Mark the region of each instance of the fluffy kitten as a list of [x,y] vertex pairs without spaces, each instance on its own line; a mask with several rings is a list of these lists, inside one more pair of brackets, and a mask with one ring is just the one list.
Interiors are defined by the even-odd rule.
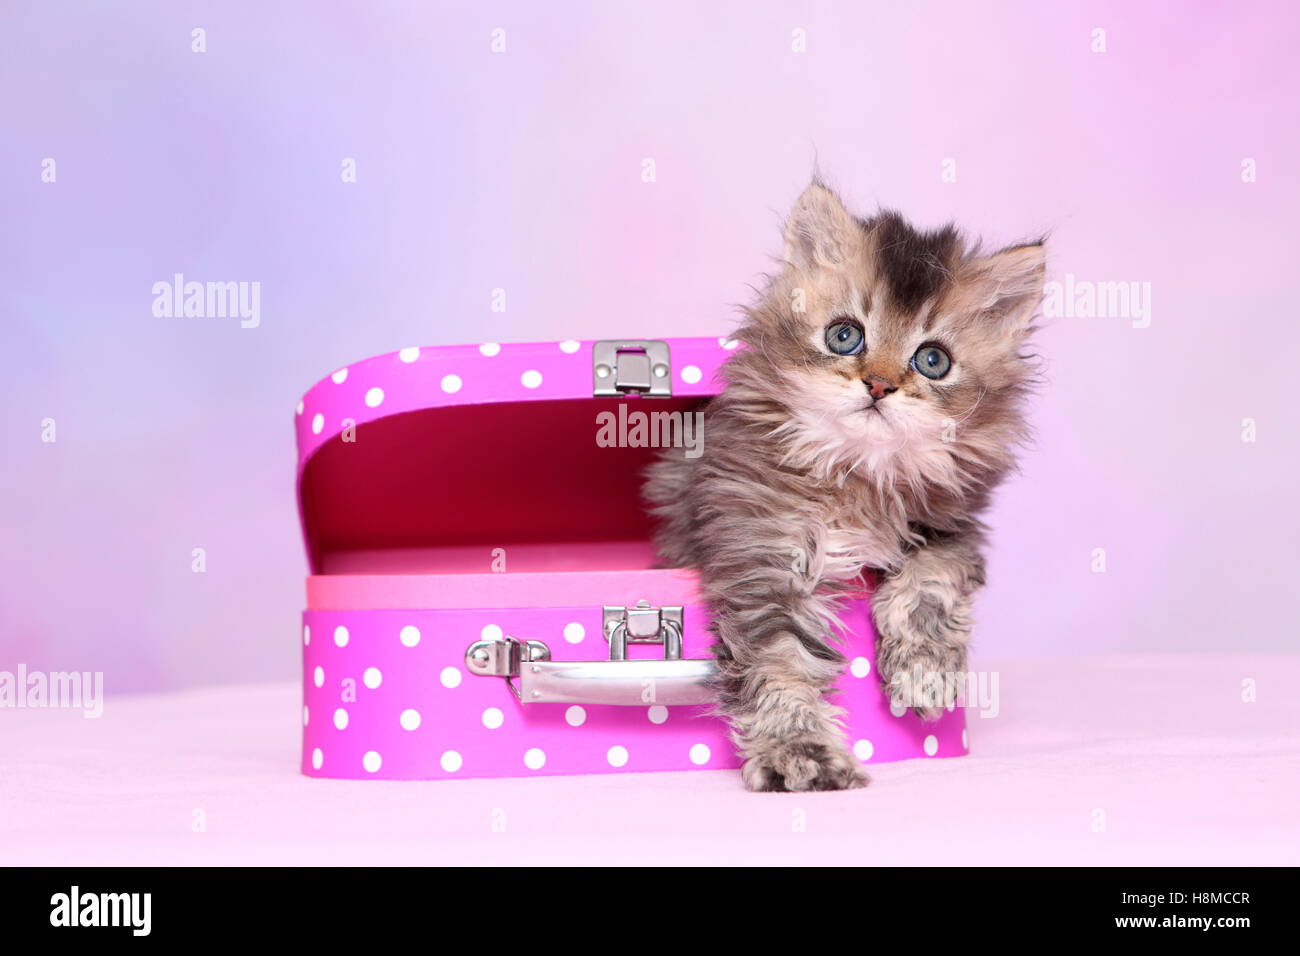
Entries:
[[1022,349],[1045,285],[1042,242],[1015,246],[988,256],[967,245],[953,227],[918,232],[893,211],[858,220],[829,189],[816,182],[801,195],[785,229],[785,261],[736,335],[743,344],[724,365],[725,390],[705,408],[705,454],[693,460],[669,453],[652,467],[645,493],[661,522],[658,549],[673,566],[696,568],[713,619],[720,705],[744,760],[743,779],[754,790],[842,789],[866,785],[868,779],[842,739],[839,709],[825,695],[846,661],[829,641],[837,605],[869,569],[878,572],[872,607],[878,639],[876,669],[890,696],[933,720],[956,695],[951,680],[935,697],[935,677],[965,671],[972,595],[984,582],[982,513],[992,490],[1013,465],[1013,449],[1027,434],[1020,408],[1035,372]]

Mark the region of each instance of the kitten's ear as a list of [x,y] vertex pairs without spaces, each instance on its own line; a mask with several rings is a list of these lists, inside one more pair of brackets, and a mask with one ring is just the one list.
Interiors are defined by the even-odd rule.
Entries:
[[999,320],[1009,331],[1021,331],[1027,327],[1044,294],[1046,253],[1042,241],[1010,247],[992,255],[972,260],[965,266],[959,286],[963,289],[966,311],[983,314]]
[[818,182],[814,182],[806,188],[796,202],[785,227],[785,260],[796,267],[805,268],[834,264],[846,261],[861,247],[862,231],[856,220],[846,209],[836,194]]

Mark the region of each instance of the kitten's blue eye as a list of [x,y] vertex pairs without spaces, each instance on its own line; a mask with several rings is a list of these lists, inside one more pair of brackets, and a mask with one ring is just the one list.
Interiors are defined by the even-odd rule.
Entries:
[[856,319],[837,319],[827,327],[825,335],[826,345],[832,353],[839,355],[852,355],[857,354],[863,350],[865,339],[863,327]]
[[928,378],[933,379],[941,379],[949,372],[952,363],[949,354],[938,346],[928,345],[918,349],[912,360],[912,367]]

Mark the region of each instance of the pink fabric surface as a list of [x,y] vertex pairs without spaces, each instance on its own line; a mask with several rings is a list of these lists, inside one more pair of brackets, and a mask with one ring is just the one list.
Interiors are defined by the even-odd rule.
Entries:
[[[1300,700],[1296,696],[1300,656],[1187,656],[1167,655],[973,662],[975,667],[999,674],[999,713],[990,719],[969,710],[971,755],[960,760],[914,760],[874,767],[872,787],[846,793],[748,794],[734,771],[418,782],[316,780],[299,775],[300,689],[295,683],[220,688],[109,700],[100,719],[85,719],[78,711],[0,710],[0,864],[413,864],[606,863],[642,866],[677,863],[914,865],[950,868],[983,864],[1295,864],[1300,861],[1300,821],[1295,794],[1300,787]],[[1246,680],[1254,682],[1256,701],[1242,700]],[[207,828],[193,829],[200,809]]]

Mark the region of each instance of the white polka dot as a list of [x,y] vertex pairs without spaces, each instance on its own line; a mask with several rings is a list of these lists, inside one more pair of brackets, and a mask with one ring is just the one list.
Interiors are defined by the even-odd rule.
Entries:
[[610,765],[614,767],[623,767],[628,761],[628,752],[625,747],[616,744],[607,751],[607,760]]
[[342,384],[346,379],[348,375],[348,368],[342,368],[335,372],[331,375],[332,381],[336,384]]
[[720,346],[728,350],[733,350],[739,345],[739,341],[735,339],[719,338],[718,341]]
[[571,354],[577,352],[581,345],[580,341],[574,340],[566,340],[559,343],[559,347],[563,352]]
[[399,722],[402,728],[408,731],[414,731],[421,725],[421,715],[416,709],[406,709],[399,715]]
[[953,712],[956,707],[956,698],[947,702],[946,707],[947,712]]
[[573,705],[566,709],[565,716],[566,722],[571,726],[577,727],[585,723],[586,717],[585,709],[577,705]]
[[935,735],[927,735],[923,745],[925,753],[929,756],[934,756],[937,752],[938,746],[938,742]]
[[488,624],[481,629],[480,636],[481,640],[489,642],[500,641],[504,635],[502,628],[495,624]]
[[349,716],[347,712],[344,708],[338,708],[334,714],[334,723],[337,729],[342,730],[348,726],[349,720]]
[[323,428],[324,422],[323,414],[317,413],[313,418],[311,425],[312,434],[320,434]]
[[303,630],[303,634],[304,646],[310,646],[310,625],[305,625]]
[[702,765],[708,762],[711,756],[710,748],[706,744],[698,743],[690,747],[689,758],[695,765]]
[[399,635],[399,638],[402,644],[407,647],[413,647],[419,644],[421,636],[419,629],[413,625],[407,625],[402,628]]
[[688,384],[696,384],[702,379],[702,372],[699,367],[692,365],[688,365],[681,370],[681,379]]
[[531,748],[524,754],[524,763],[529,769],[536,770],[544,766],[546,759],[545,753],[540,748]]
[[366,669],[363,674],[363,681],[366,687],[372,690],[377,689],[380,685],[382,681],[382,672],[377,668],[372,666]]
[[485,727],[489,729],[497,729],[501,727],[504,721],[504,714],[499,708],[493,707],[486,708],[482,715],[482,722]]
[[496,343],[485,343],[479,346],[479,349],[482,355],[489,357],[496,356],[501,351],[501,346]]
[[542,382],[542,376],[540,372],[536,370],[526,370],[521,377],[521,383],[527,388],[534,389],[540,386]]
[[901,701],[895,700],[891,700],[890,705],[890,712],[895,717],[902,717],[907,712],[907,708]]
[[452,665],[443,669],[440,675],[440,680],[444,687],[453,688],[458,687],[462,680],[462,674],[460,670]]
[[344,647],[348,644],[349,638],[349,632],[346,626],[340,625],[334,630],[334,640],[337,646]]
[[571,622],[564,627],[564,637],[567,642],[576,644],[581,642],[585,636],[585,629],[581,623]]
[[304,410],[304,403],[301,399],[296,407],[296,415],[302,415]]
[[382,767],[382,759],[378,752],[372,750],[366,752],[363,758],[362,763],[365,770],[370,773],[375,773]]
[[440,762],[442,768],[445,772],[454,773],[460,770],[463,765],[463,759],[457,751],[451,750],[445,752],[441,755]]
[[366,405],[372,408],[377,407],[384,401],[384,394],[383,389],[377,386],[369,389],[366,393],[364,399]]
[[650,722],[654,724],[663,724],[668,718],[668,708],[662,705],[654,705],[648,708],[647,715]]
[[870,673],[870,661],[864,657],[860,656],[853,659],[851,663],[850,672],[854,678],[866,678]]
[[870,760],[874,752],[874,747],[869,740],[862,739],[857,741],[853,745],[853,752],[858,759],[865,762]]
[[303,706],[303,726],[308,726],[309,722],[309,710],[307,706]]
[[324,678],[324,672],[322,666],[316,666],[313,677],[315,686],[319,688],[323,686]]
[[408,347],[401,349],[398,353],[399,359],[405,363],[413,363],[419,358],[420,352],[420,347]]
[[314,748],[312,755],[312,765],[314,769],[320,769],[323,764],[323,751],[319,748]]
[[969,750],[968,735],[967,729],[963,728],[961,737],[963,749]]
[[461,378],[457,375],[453,374],[448,374],[441,379],[441,387],[443,391],[450,394],[458,392],[461,388],[463,383]]

